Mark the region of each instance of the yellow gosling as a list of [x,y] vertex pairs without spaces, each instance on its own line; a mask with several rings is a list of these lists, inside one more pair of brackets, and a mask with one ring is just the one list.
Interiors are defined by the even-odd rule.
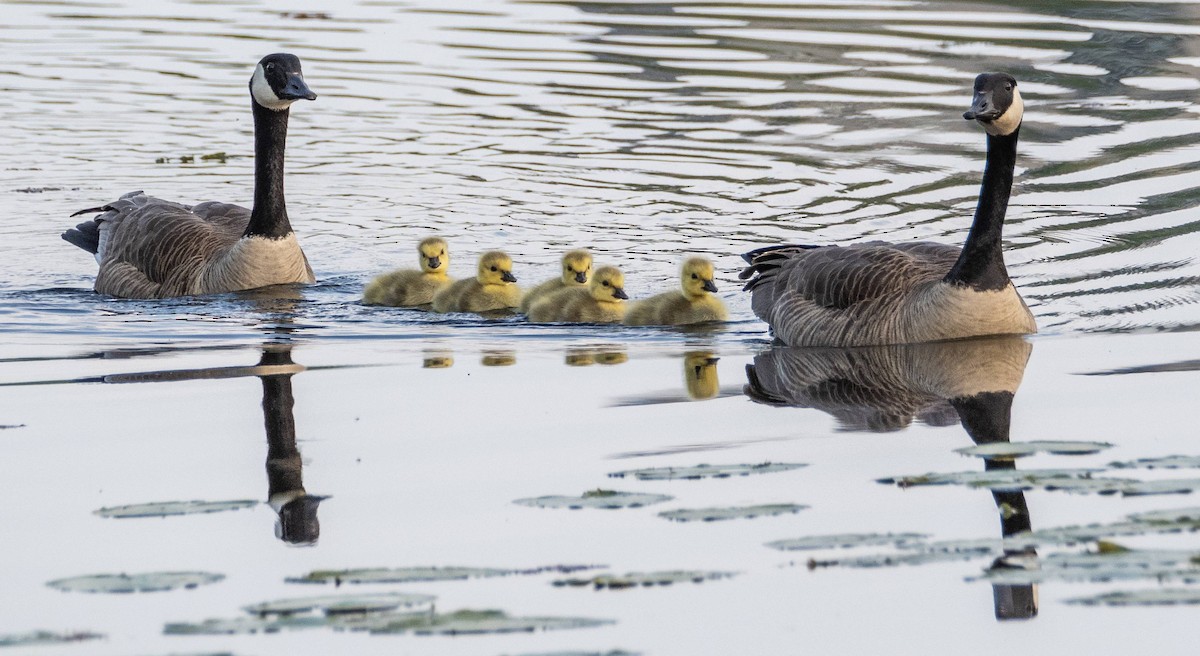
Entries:
[[681,269],[681,289],[660,294],[632,303],[624,319],[624,324],[635,326],[662,325],[678,325],[727,320],[728,314],[723,302],[714,294],[717,290],[714,280],[714,268],[712,263],[705,258],[695,257],[685,261]]
[[535,303],[545,297],[560,290],[573,287],[581,287],[587,283],[592,269],[592,256],[587,250],[572,250],[564,254],[561,260],[562,270],[561,276],[544,282],[529,290],[521,300],[520,311],[527,314]]
[[534,304],[528,315],[531,321],[543,322],[616,323],[621,321],[625,307],[624,300],[628,298],[624,290],[624,277],[620,270],[610,265],[596,269],[589,285],[585,288],[578,287],[562,289]]
[[430,304],[436,292],[454,281],[447,275],[449,265],[448,246],[444,239],[437,237],[430,237],[421,241],[418,246],[419,263],[420,269],[400,269],[375,277],[364,289],[364,302],[369,305],[383,305],[397,307],[415,307]]
[[512,273],[512,261],[508,255],[500,251],[490,251],[482,255],[479,260],[477,275],[472,278],[457,281],[443,288],[433,296],[432,309],[438,313],[455,312],[470,312],[479,313],[518,308],[522,292],[515,283],[517,279]]

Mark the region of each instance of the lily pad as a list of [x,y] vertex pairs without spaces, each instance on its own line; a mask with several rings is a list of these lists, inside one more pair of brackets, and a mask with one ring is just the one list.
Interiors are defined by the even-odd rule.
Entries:
[[1078,468],[1080,469],[1049,469],[970,471],[943,473],[930,473],[912,476],[901,476],[876,479],[879,483],[896,485],[900,487],[932,486],[943,485],[964,485],[990,488],[994,490],[1010,490],[1015,491],[1041,487],[1049,481],[1056,481],[1060,479],[1086,479],[1103,470]]
[[611,620],[576,617],[552,617],[548,616],[512,617],[499,610],[461,610],[450,613],[417,613],[374,615],[347,618],[339,623],[340,628],[368,631],[373,634],[451,635],[473,634],[496,634],[596,627],[615,623]]
[[941,552],[908,552],[860,555],[856,556],[852,555],[833,559],[811,559],[806,563],[809,569],[832,567],[867,568],[874,568],[891,567],[905,565],[922,565],[942,562],[968,560],[979,554],[959,552],[943,551]]
[[1094,454],[1113,446],[1111,443],[1082,441],[1051,441],[1008,442],[994,442],[956,449],[956,453],[990,459],[1010,460],[1040,453],[1046,453],[1056,455],[1081,455]]
[[395,610],[402,607],[408,608],[431,605],[437,597],[431,595],[403,593],[381,593],[379,594],[331,595],[285,599],[246,606],[242,609],[253,615],[261,616],[287,616],[316,611],[329,615],[353,613],[378,613]]
[[192,500],[183,501],[159,502],[100,508],[93,513],[102,517],[119,518],[159,517],[220,512],[238,510],[257,506],[260,502],[253,500],[212,501]]
[[680,570],[643,573],[634,572],[621,575],[605,574],[583,579],[560,579],[553,582],[554,586],[570,586],[575,587],[590,586],[596,589],[621,589],[672,585],[678,583],[701,583],[707,581],[735,577],[737,572]]
[[810,507],[805,505],[785,503],[786,504],[771,504],[737,507],[686,509],[681,509],[659,512],[659,516],[670,520],[683,522],[700,521],[706,522],[780,515],[797,513]]
[[444,567],[365,568],[338,570],[319,570],[311,572],[302,577],[295,577],[284,579],[290,583],[333,583],[338,586],[344,583],[360,584],[381,583],[403,583],[460,580],[515,575],[535,575],[549,572],[560,573],[568,573],[599,568],[595,565],[556,565],[527,569],[506,569],[450,566]]
[[577,497],[567,496],[547,496],[514,500],[516,504],[534,507],[579,509],[584,508],[614,509],[633,508],[674,500],[670,495],[613,491],[607,490],[594,490]]
[[1200,479],[1195,478],[1191,479],[1168,479],[1145,481],[1136,481],[1121,488],[1120,493],[1125,496],[1138,496],[1164,494],[1188,494],[1200,488]]
[[1030,584],[1053,580],[1101,582],[1142,578],[1167,579],[1200,580],[1200,567],[1197,563],[1198,552],[1182,550],[1142,550],[1128,549],[1113,543],[1100,541],[1098,551],[1079,553],[1055,553],[1040,559],[1026,555],[1002,558],[996,567],[988,570],[980,579],[994,583],[1017,584]]
[[1200,456],[1191,456],[1174,455],[1162,457],[1145,458],[1128,461],[1109,462],[1109,467],[1120,469],[1142,468],[1149,469],[1173,469],[1200,468]]
[[635,477],[639,480],[674,480],[678,479],[691,480],[707,478],[721,478],[787,471],[807,467],[802,463],[779,463],[765,462],[758,464],[739,464],[711,465],[705,464],[689,467],[664,467],[629,470],[610,473],[608,476],[618,478]]
[[1183,526],[1188,526],[1194,529],[1200,528],[1200,507],[1190,507],[1186,508],[1168,509],[1135,513],[1128,516],[1131,521],[1138,523],[1144,523],[1157,524],[1161,523],[1174,524],[1179,524]]
[[82,631],[68,632],[54,632],[41,630],[20,634],[0,634],[0,647],[39,646],[72,643],[104,638],[103,634]]
[[225,578],[223,574],[189,571],[180,572],[155,572],[139,574],[103,574],[83,576],[54,580],[47,583],[49,587],[71,592],[104,593],[160,592],[178,589],[191,589],[203,585],[219,582]]
[[1093,606],[1148,606],[1171,605],[1191,605],[1200,604],[1200,588],[1151,588],[1142,590],[1130,591],[1118,591],[1087,597],[1069,599],[1065,601],[1071,604]]
[[164,635],[225,635],[265,633],[274,633],[284,630],[310,629],[331,626],[334,620],[330,617],[318,615],[304,615],[302,616],[258,617],[243,617],[228,619],[211,619],[198,623],[177,622],[165,624]]
[[799,538],[779,540],[766,543],[766,546],[779,550],[787,551],[825,549],[888,545],[901,545],[923,540],[928,535],[915,533],[862,533],[860,534],[836,534],[808,536]]

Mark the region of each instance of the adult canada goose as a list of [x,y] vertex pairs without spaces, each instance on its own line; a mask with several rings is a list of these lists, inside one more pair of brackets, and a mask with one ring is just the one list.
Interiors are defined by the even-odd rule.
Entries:
[[522,290],[514,283],[518,280],[512,273],[512,259],[502,251],[488,251],[479,258],[476,277],[459,280],[443,288],[434,295],[431,308],[437,313],[460,312],[481,313],[499,311],[518,308]]
[[525,294],[521,302],[520,311],[527,314],[535,303],[545,297],[562,289],[586,285],[590,273],[592,269],[592,256],[587,250],[570,250],[562,256],[561,263],[561,276],[539,284]]
[[619,323],[624,316],[625,306],[624,300],[628,298],[624,290],[624,278],[622,273],[617,267],[606,266],[596,269],[587,287],[574,287],[563,289],[537,302],[530,310],[528,318],[535,322],[613,323]]
[[378,276],[364,288],[364,303],[371,305],[383,305],[397,307],[414,307],[430,304],[436,292],[453,282],[447,274],[449,264],[448,247],[444,239],[437,237],[430,237],[421,241],[418,246],[419,262],[420,270],[401,269]]
[[300,60],[292,54],[271,54],[260,60],[249,82],[255,134],[255,176],[253,209],[217,202],[204,202],[192,207],[147,196],[140,191],[125,194],[117,202],[75,213],[101,212],[97,217],[61,234],[65,240],[94,254],[100,266],[94,286],[96,292],[130,298],[158,298],[237,291],[284,283],[310,283],[316,280],[289,222],[284,199],[284,152],[290,105],[296,100],[317,98],[303,80]]
[[694,257],[685,261],[681,267],[680,288],[632,303],[625,316],[624,324],[635,326],[664,325],[678,325],[727,320],[727,311],[721,299],[715,295],[717,288],[714,281],[714,268],[712,262],[704,258]]
[[963,248],[928,242],[897,244],[871,242],[844,247],[787,245],[762,248],[743,255],[749,264],[740,277],[753,277],[744,288],[752,292],[752,311],[769,324],[778,340],[792,346],[855,346],[923,342],[993,334],[1029,334],[1037,331],[1032,315],[1009,278],[1003,258],[1001,234],[1012,183],[1023,104],[1015,78],[1005,73],[984,73],[975,78],[973,106],[962,116],[978,122],[987,134],[987,158],[979,200],[970,231]]

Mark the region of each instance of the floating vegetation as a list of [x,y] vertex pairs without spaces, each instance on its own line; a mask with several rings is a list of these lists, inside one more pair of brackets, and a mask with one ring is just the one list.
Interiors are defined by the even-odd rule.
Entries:
[[680,570],[643,573],[639,572],[628,573],[623,575],[603,574],[594,577],[554,580],[553,585],[561,587],[566,586],[577,587],[590,586],[596,589],[624,589],[636,587],[648,587],[672,585],[678,583],[701,583],[707,581],[735,577],[737,572]]
[[203,585],[215,583],[224,579],[224,575],[215,573],[181,571],[183,572],[155,572],[140,574],[101,574],[75,577],[50,581],[46,585],[63,591],[93,593],[111,593],[158,592],[180,589],[192,589]]
[[1162,523],[1183,525],[1192,529],[1200,528],[1200,507],[1188,507],[1184,508],[1169,509],[1141,512],[1127,515],[1131,521],[1138,523],[1158,524]]
[[13,429],[22,428],[26,426],[23,424],[0,424],[0,430]]
[[765,462],[758,464],[699,465],[690,467],[663,467],[629,470],[610,473],[609,476],[617,478],[632,477],[645,481],[654,480],[671,480],[680,479],[691,480],[707,478],[721,478],[787,471],[808,466],[801,463],[777,463]]
[[513,503],[532,507],[581,509],[586,508],[613,509],[634,508],[674,500],[670,495],[623,492],[598,489],[589,491],[578,497],[564,496],[548,496],[518,499]]
[[1171,605],[1191,605],[1200,604],[1200,588],[1153,588],[1144,590],[1128,591],[1117,591],[1089,597],[1074,598],[1065,600],[1070,604],[1093,606],[1148,606]]
[[876,479],[879,483],[896,485],[903,488],[922,486],[951,485],[964,485],[976,487],[985,487],[995,490],[1009,490],[1016,491],[1040,487],[1051,481],[1057,483],[1065,479],[1088,479],[1102,470],[1078,468],[1079,469],[1051,469],[972,471],[945,473],[930,473],[912,476],[901,476]]
[[1027,442],[994,442],[956,449],[956,453],[990,459],[1010,460],[1042,453],[1057,455],[1083,455],[1094,454],[1113,446],[1111,443],[1082,441],[1029,441]]
[[1189,582],[1200,580],[1200,554],[1194,551],[1174,550],[1134,550],[1106,541],[1099,541],[1097,551],[1078,553],[1056,553],[1039,559],[1025,554],[1000,559],[997,564],[975,580],[1009,584],[1030,584],[1053,580],[1100,582],[1141,578],[1168,579],[1182,579]]
[[786,514],[795,514],[810,507],[805,505],[785,503],[783,504],[769,504],[737,507],[686,509],[671,510],[658,513],[660,517],[681,522],[703,521],[705,522],[752,518],[763,516],[774,516]]
[[915,551],[908,552],[860,555],[829,559],[808,559],[807,566],[810,570],[829,567],[872,568],[891,567],[905,565],[922,565],[942,562],[968,560],[977,557],[977,553],[955,552],[950,551],[934,552]]
[[837,534],[809,536],[799,538],[779,540],[766,543],[766,546],[779,550],[789,551],[860,547],[864,546],[901,545],[918,542],[929,536],[924,534],[914,533],[862,533],[858,534]]
[[599,627],[615,623],[611,620],[574,617],[550,617],[546,616],[512,617],[499,610],[462,610],[450,613],[420,613],[369,615],[340,621],[337,628],[368,631],[373,634],[452,635],[474,634],[495,634]]
[[0,647],[11,647],[40,646],[80,642],[105,638],[103,634],[79,631],[73,632],[54,632],[40,630],[21,634],[0,634]]
[[1173,469],[1200,468],[1200,456],[1191,456],[1174,455],[1161,457],[1144,458],[1128,461],[1109,462],[1109,467],[1120,469],[1144,468],[1149,469]]
[[331,617],[316,615],[305,616],[255,617],[244,617],[228,619],[211,619],[198,623],[179,622],[165,624],[164,635],[223,635],[269,633],[274,633],[284,630],[292,630],[318,628],[331,626]]
[[398,583],[448,581],[516,575],[535,575],[549,572],[567,574],[579,571],[600,568],[595,565],[557,565],[527,569],[511,569],[464,567],[413,567],[391,568],[369,568],[334,570],[317,570],[300,577],[285,578],[288,583],[317,584],[331,583],[338,585],[345,583],[360,584],[383,583]]
[[431,595],[403,593],[382,593],[378,594],[332,595],[285,599],[251,605],[242,608],[248,613],[259,616],[278,615],[286,616],[310,612],[319,612],[329,615],[353,613],[375,613],[395,610],[402,607],[408,608],[419,606],[431,605],[437,597]]
[[99,516],[110,518],[126,518],[159,517],[209,513],[239,510],[256,506],[260,503],[254,500],[208,501],[198,500],[182,501],[159,502],[100,508],[93,513]]

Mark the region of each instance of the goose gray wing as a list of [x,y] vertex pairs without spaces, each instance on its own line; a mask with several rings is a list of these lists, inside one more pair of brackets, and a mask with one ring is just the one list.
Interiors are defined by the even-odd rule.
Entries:
[[870,242],[848,246],[784,246],[761,249],[745,255],[750,264],[740,275],[750,279],[744,288],[752,293],[752,308],[755,314],[767,322],[780,340],[789,345],[826,345],[888,343],[896,341],[892,333],[899,330],[900,312],[905,301],[916,288],[943,279],[959,255],[960,248],[929,242],[898,244]]
[[95,286],[97,292],[132,298],[156,298],[199,293],[197,285],[205,264],[228,249],[242,236],[250,215],[249,209],[223,203],[205,203],[192,207],[133,192],[101,208],[102,212],[93,221],[97,235],[96,258],[101,263]]

